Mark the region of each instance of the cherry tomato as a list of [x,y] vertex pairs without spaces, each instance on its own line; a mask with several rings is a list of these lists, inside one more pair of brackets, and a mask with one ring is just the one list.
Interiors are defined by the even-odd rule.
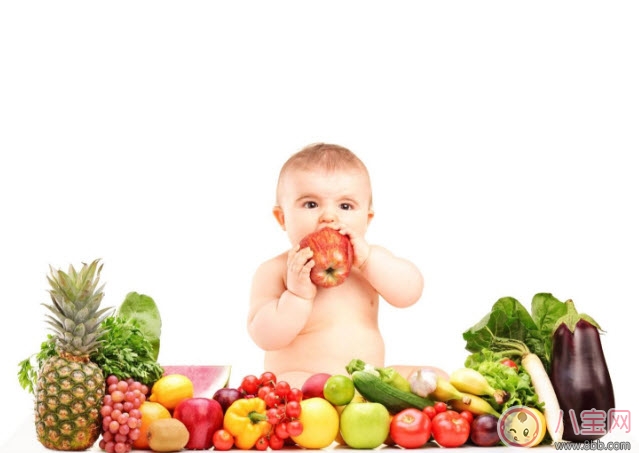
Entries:
[[258,391],[256,396],[264,401],[269,392],[271,392],[271,388],[267,386],[261,386]]
[[448,410],[447,411],[439,413],[432,419],[432,433],[435,440],[441,447],[458,447],[467,442],[470,434],[470,423],[456,411]]
[[409,449],[422,447],[430,440],[431,432],[431,421],[429,416],[422,411],[414,408],[410,408],[401,411],[392,417],[390,427],[390,437],[398,446]]
[[214,432],[212,440],[213,440],[213,445],[215,450],[225,451],[229,450],[233,447],[234,443],[234,439],[232,435],[227,431],[223,429],[219,429]]
[[255,448],[255,449],[259,451],[263,451],[267,449],[269,446],[269,440],[266,436],[262,436],[256,441]]
[[423,410],[424,413],[429,416],[430,420],[431,419],[437,414],[437,412],[434,407],[435,406],[426,406]]
[[435,402],[434,406],[433,406],[436,412],[436,413],[440,413],[444,412],[448,410],[448,407],[446,403],[445,402],[437,401],[439,402]]
[[296,388],[291,388],[287,396],[287,401],[294,401],[301,402],[303,398],[303,393],[300,389]]
[[459,412],[461,417],[465,418],[469,423],[471,425],[474,419],[474,415],[468,410],[463,410]]
[[503,358],[505,359],[500,360],[500,363],[512,368],[516,371],[518,371],[518,365],[512,360],[508,358]]
[[272,434],[269,437],[269,447],[273,450],[279,450],[283,448],[285,440],[276,435]]
[[274,390],[270,390],[264,397],[263,399],[267,407],[270,408],[277,407],[281,401],[280,400],[279,396],[276,394]]
[[277,436],[283,440],[289,437],[290,435],[288,431],[287,430],[288,423],[284,421],[283,421],[275,425],[275,435]]
[[265,372],[260,375],[259,382],[260,380],[260,385],[265,386],[274,387],[277,381],[275,374],[271,372]]
[[282,398],[286,398],[291,388],[287,381],[280,381],[275,384],[274,390],[277,395]]
[[287,426],[287,430],[290,436],[292,437],[296,437],[301,435],[303,431],[303,426],[302,422],[298,419],[296,419],[288,422]]
[[289,401],[286,405],[286,416],[287,416],[293,419],[298,418],[301,414],[301,404],[297,401]]
[[260,384],[259,378],[253,375],[248,375],[243,378],[241,382],[240,389],[244,391],[248,395],[256,395]]
[[279,413],[277,408],[271,407],[273,408],[268,408],[266,412],[267,418],[268,423],[275,426],[279,423],[280,419]]

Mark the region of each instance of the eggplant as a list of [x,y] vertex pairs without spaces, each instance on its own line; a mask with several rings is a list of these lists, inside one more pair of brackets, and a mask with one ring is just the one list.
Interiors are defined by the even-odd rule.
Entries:
[[[577,313],[573,301],[567,300],[567,314],[558,320],[553,332],[553,345],[550,376],[563,416],[564,429],[563,440],[578,442],[590,441],[601,438],[606,433],[608,411],[615,407],[613,387],[601,343],[599,325],[587,315]],[[582,412],[594,410],[605,411],[606,418],[603,426],[603,433],[582,434]]]

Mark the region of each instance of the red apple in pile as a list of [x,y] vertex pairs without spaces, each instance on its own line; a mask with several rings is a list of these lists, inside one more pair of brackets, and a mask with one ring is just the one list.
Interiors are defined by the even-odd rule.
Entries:
[[328,373],[319,372],[309,376],[302,386],[301,389],[304,399],[316,397],[324,398],[323,390],[326,382],[332,375]]
[[345,281],[351,270],[353,259],[353,250],[352,245],[348,237],[329,227],[325,227],[308,235],[301,240],[300,245],[300,249],[308,247],[313,251],[313,259],[315,264],[310,273],[310,278],[313,283],[318,286],[327,288],[339,285]]
[[210,398],[196,397],[181,401],[174,410],[173,417],[183,422],[189,432],[189,440],[185,447],[187,450],[205,450],[210,449],[213,445],[213,433],[222,427],[224,414],[221,406],[219,402]]

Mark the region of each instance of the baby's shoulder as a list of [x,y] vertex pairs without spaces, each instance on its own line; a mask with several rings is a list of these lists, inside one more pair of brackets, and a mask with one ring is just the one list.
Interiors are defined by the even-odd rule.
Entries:
[[287,260],[287,252],[284,252],[265,261],[259,265],[256,272],[259,273],[279,273],[283,272],[286,268]]

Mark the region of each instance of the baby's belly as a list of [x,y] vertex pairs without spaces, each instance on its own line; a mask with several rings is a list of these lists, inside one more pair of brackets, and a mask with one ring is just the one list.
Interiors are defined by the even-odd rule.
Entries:
[[384,344],[380,331],[375,327],[362,327],[355,329],[349,326],[341,326],[310,331],[298,336],[289,346],[277,351],[270,351],[265,354],[265,370],[273,372],[284,379],[286,375],[291,375],[289,381],[294,380],[300,381],[304,377],[315,373],[324,372],[332,374],[346,374],[346,365],[354,358],[360,359],[377,366],[384,366]]

